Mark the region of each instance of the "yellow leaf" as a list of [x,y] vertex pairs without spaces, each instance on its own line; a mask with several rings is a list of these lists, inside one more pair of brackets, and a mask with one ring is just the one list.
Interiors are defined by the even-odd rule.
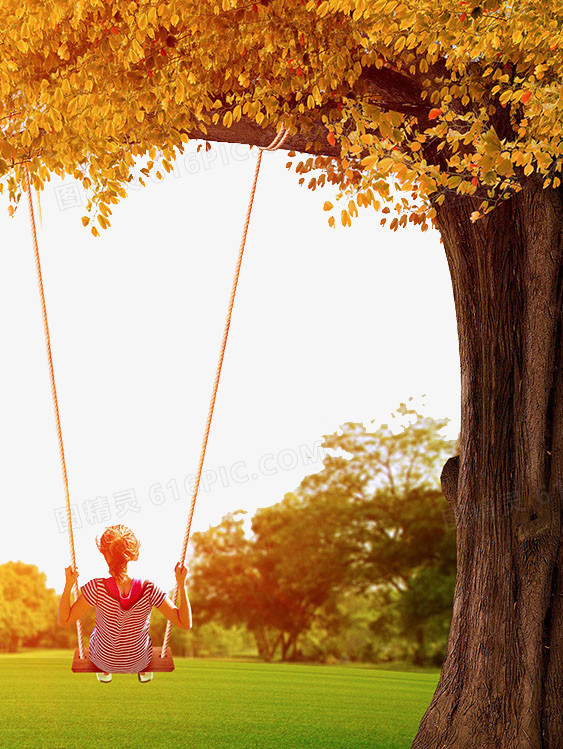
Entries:
[[384,172],[388,170],[393,164],[393,159],[389,158],[385,158],[380,161],[378,165],[379,171]]
[[183,103],[185,96],[185,90],[184,85],[181,79],[177,79],[176,84],[176,89],[174,99],[177,104]]
[[361,162],[362,166],[363,166],[367,169],[372,169],[379,159],[379,156],[376,154],[365,157]]

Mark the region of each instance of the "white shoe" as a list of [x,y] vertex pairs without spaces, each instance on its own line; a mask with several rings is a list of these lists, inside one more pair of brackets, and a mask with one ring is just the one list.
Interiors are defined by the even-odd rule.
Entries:
[[141,683],[145,683],[151,681],[153,678],[153,673],[151,672],[140,672],[142,673],[138,673],[138,679]]
[[101,672],[96,672],[96,676],[98,681],[102,683],[110,683],[112,680],[112,675],[111,673]]

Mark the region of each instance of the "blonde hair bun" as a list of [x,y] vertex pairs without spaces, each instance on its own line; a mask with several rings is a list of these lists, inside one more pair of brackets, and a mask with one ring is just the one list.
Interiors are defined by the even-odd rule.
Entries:
[[127,527],[123,525],[117,525],[106,528],[100,539],[96,538],[96,544],[98,549],[104,556],[107,562],[110,573],[117,580],[124,579],[127,563],[138,560],[140,544],[132,531]]

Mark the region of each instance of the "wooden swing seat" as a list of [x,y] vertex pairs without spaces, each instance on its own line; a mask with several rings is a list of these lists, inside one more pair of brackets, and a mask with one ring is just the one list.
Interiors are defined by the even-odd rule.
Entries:
[[[170,647],[166,648],[166,654],[162,659],[161,655],[162,649],[159,647],[154,647],[153,651],[153,655],[148,667],[144,669],[147,672],[172,672],[175,668]],[[85,658],[81,659],[78,648],[75,651],[72,666],[72,672],[77,673],[101,673],[102,671],[90,661],[89,657],[88,648],[85,649]]]

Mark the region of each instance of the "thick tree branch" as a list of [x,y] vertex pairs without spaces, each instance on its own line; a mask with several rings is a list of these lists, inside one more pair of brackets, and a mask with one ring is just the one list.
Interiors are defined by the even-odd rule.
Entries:
[[[373,103],[386,111],[392,110],[417,117],[424,129],[431,105],[422,101],[420,88],[418,82],[411,78],[387,67],[383,68],[365,68],[351,91],[345,94],[348,98],[373,97]],[[267,146],[275,138],[276,132],[274,125],[263,128],[250,119],[242,117],[240,121],[234,122],[228,128],[218,123],[206,125],[207,135],[196,128],[185,131],[190,138],[233,143],[243,143],[259,146]],[[338,158],[340,154],[340,146],[330,146],[327,140],[328,131],[321,120],[321,110],[313,113],[318,119],[312,122],[310,129],[290,136],[286,139],[282,148],[286,150]]]
[[372,67],[364,69],[359,79],[357,86],[364,93],[373,94],[376,99],[375,103],[384,110],[391,110],[426,119],[431,108],[430,104],[424,102],[421,98],[421,88],[416,80],[388,67],[378,68]]
[[[192,139],[232,143],[239,143],[264,147],[269,145],[274,139],[277,133],[273,125],[263,128],[251,119],[242,116],[241,121],[235,122],[229,127],[219,124],[206,124],[207,134],[196,128],[183,131]],[[327,140],[328,131],[320,121],[307,132],[301,132],[288,136],[281,148],[286,151],[292,151],[322,155],[334,158],[340,158],[340,146],[330,146]],[[316,140],[318,143],[317,151],[313,148]]]
[[444,466],[440,477],[442,490],[443,494],[452,507],[455,508],[457,504],[458,486],[459,462],[459,455],[457,455],[448,459]]

